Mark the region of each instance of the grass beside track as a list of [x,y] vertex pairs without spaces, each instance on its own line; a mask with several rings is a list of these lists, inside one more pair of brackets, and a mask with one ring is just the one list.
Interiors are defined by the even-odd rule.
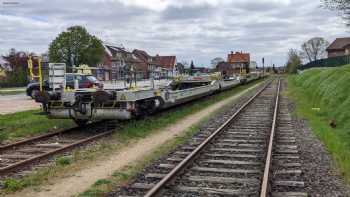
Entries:
[[[350,183],[350,100],[350,65],[346,66],[326,69],[313,69],[306,71],[302,74],[295,76],[290,76],[288,81],[289,81],[288,95],[293,99],[296,104],[296,111],[297,115],[307,119],[309,124],[316,135],[325,145],[332,156],[348,184]],[[331,127],[330,123],[335,123],[336,128]]]
[[[82,169],[94,160],[102,160],[115,152],[139,139],[146,137],[155,132],[185,117],[185,116],[193,114],[208,106],[237,94],[248,88],[260,83],[263,80],[259,80],[246,85],[239,86],[231,90],[227,91],[193,102],[165,111],[143,119],[126,121],[118,123],[119,127],[112,137],[94,146],[81,150],[74,151],[72,155],[68,157],[58,157],[53,165],[45,168],[40,169],[36,172],[20,179],[8,179],[4,181],[5,185],[4,189],[0,191],[0,195],[17,191],[27,187],[31,187],[35,190],[40,190],[40,185],[47,182],[54,177],[58,177],[61,175],[73,173],[77,170]],[[98,180],[91,190],[85,192],[82,196],[99,196],[106,192],[110,191],[111,187],[122,181],[127,179],[138,171],[151,160],[156,157],[162,155],[165,151],[169,150],[177,144],[181,143],[186,137],[177,137],[174,141],[163,146],[160,150],[148,157],[137,165],[133,165],[126,168],[125,171],[116,172],[112,178],[107,180]],[[187,132],[187,137],[190,133],[196,129],[191,129],[191,131]]]
[[0,89],[0,96],[3,95],[12,95],[21,94],[25,92],[23,91],[1,91]]
[[[88,190],[78,195],[78,197],[94,197],[105,196],[109,192],[115,190],[118,186],[126,184],[141,171],[148,165],[149,165],[154,161],[158,159],[162,156],[169,153],[170,151],[174,149],[178,146],[185,143],[187,139],[194,135],[198,131],[200,123],[189,128],[183,136],[178,136],[175,138],[164,144],[158,149],[154,152],[142,159],[134,163],[129,165],[122,169],[117,171],[114,171],[111,177],[104,179],[97,180]],[[200,122],[205,122],[208,118],[207,119]]]
[[73,121],[69,120],[57,120],[49,119],[44,115],[40,114],[40,110],[33,110],[29,111],[19,112],[12,114],[0,115],[0,143],[6,141],[13,141],[18,139],[48,132],[49,131],[53,131],[59,129],[63,129],[68,128],[74,126]]
[[16,94],[25,93],[26,89],[25,87],[18,87],[16,88],[0,88],[0,96],[3,95],[12,95]]

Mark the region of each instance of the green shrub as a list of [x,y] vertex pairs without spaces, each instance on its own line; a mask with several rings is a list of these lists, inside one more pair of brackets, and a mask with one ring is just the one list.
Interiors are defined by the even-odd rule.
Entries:
[[106,179],[99,179],[101,180],[97,180],[94,184],[94,186],[97,186],[109,184],[111,183],[111,181]]
[[24,185],[23,184],[21,181],[13,179],[6,179],[3,184],[4,184],[4,188],[9,191],[13,192],[18,190],[22,188],[23,188]]
[[56,165],[63,166],[64,166],[68,165],[72,163],[72,158],[70,157],[63,156],[65,157],[60,157],[56,159]]

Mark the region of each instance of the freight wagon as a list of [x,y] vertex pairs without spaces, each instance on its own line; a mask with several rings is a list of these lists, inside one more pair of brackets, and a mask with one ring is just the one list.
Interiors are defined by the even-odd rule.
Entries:
[[95,88],[66,90],[65,85],[65,67],[61,64],[50,64],[50,72],[49,81],[52,91],[44,92],[37,97],[37,101],[42,103],[43,107],[49,118],[58,119],[73,119],[77,124],[82,125],[92,121],[107,120],[117,119],[122,120],[131,119],[140,116],[151,114],[164,109],[174,106],[235,87],[243,83],[247,83],[262,77],[260,73],[254,73],[244,76],[244,81],[242,76],[225,79],[219,76],[210,76],[212,75],[179,77],[173,79],[163,86],[138,88],[134,87],[130,87],[107,89],[99,87]]

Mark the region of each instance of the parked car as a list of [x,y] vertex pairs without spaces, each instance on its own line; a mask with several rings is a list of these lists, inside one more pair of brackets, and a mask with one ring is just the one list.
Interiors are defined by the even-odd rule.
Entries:
[[[91,88],[95,86],[99,87],[103,87],[103,84],[94,77],[95,76],[90,75],[86,75],[69,73],[69,75],[67,72],[66,77],[66,87],[68,87],[74,89],[74,79],[77,79],[79,84],[79,88]],[[26,94],[32,98],[33,98],[33,100],[40,90],[40,86],[39,82],[32,82],[27,85]],[[43,83],[43,90],[45,91],[49,91],[53,90],[49,87],[49,83],[46,79]]]

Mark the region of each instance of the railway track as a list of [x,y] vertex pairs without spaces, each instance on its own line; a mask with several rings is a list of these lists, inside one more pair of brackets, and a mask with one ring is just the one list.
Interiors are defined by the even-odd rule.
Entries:
[[287,110],[286,102],[280,102],[280,80],[268,84],[250,99],[222,125],[215,132],[205,131],[193,138],[190,143],[182,147],[151,171],[147,172],[130,185],[112,196],[234,196],[308,196],[304,191],[304,184],[300,177],[301,173],[298,153],[290,117]]
[[15,174],[17,176],[21,176],[30,171],[31,167],[35,167],[39,165],[41,160],[46,160],[57,154],[62,153],[95,140],[109,135],[113,132],[111,127],[107,122],[102,127],[100,123],[94,123],[86,127],[77,127],[65,130],[42,135],[21,141],[6,145],[0,147],[0,177],[4,177]]

